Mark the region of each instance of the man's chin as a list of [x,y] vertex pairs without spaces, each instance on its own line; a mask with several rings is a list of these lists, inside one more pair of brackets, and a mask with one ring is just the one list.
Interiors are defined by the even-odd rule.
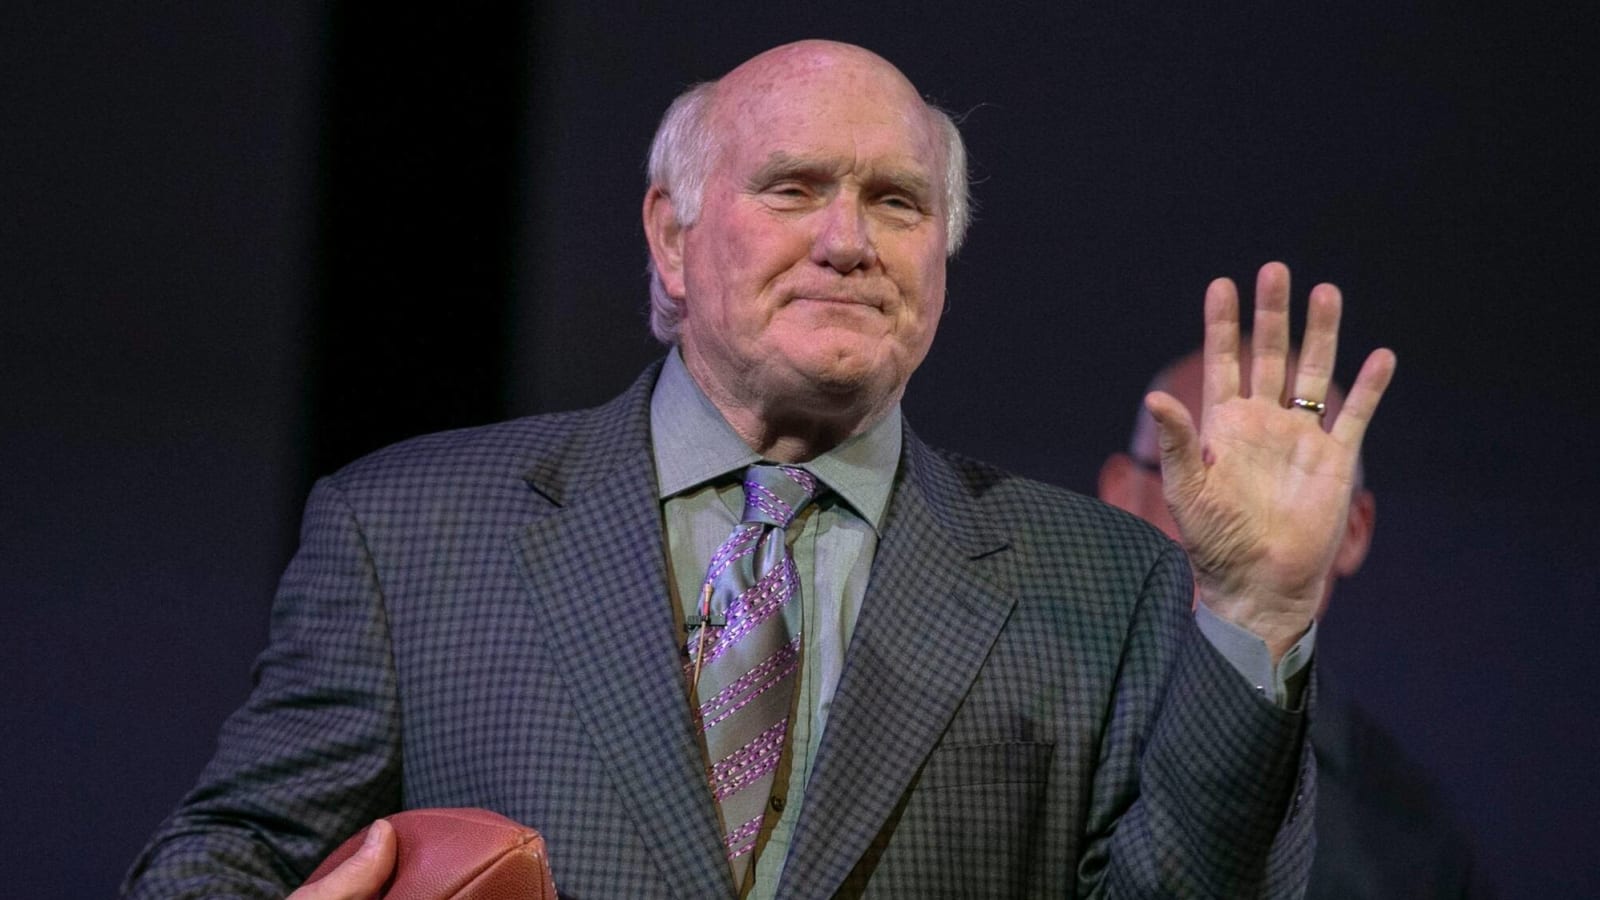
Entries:
[[867,364],[855,359],[835,360],[798,368],[798,375],[810,400],[804,401],[809,415],[832,419],[840,418],[864,420],[878,416],[897,399],[903,386],[892,374],[892,370],[882,365]]
[[879,383],[893,380],[886,363],[864,348],[833,342],[820,342],[793,361],[795,370],[820,391],[830,394],[851,394],[870,389]]

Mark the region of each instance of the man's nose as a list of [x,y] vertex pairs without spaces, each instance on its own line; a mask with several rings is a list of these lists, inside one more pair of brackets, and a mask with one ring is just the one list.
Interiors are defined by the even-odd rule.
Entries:
[[877,256],[867,215],[859,198],[849,191],[840,191],[823,211],[823,220],[814,244],[813,261],[833,268],[843,275],[859,268],[869,268],[877,262]]

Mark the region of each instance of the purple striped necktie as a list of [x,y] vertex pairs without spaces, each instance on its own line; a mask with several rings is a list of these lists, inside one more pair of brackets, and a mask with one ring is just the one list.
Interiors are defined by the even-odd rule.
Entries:
[[689,668],[698,719],[708,751],[710,787],[719,807],[728,861],[736,884],[743,884],[786,741],[789,714],[800,661],[800,634],[790,634],[783,615],[785,607],[799,598],[800,584],[793,557],[787,548],[785,528],[818,493],[818,482],[810,473],[792,466],[752,465],[745,473],[743,519],[712,556],[701,597],[700,621],[710,623],[690,633]]

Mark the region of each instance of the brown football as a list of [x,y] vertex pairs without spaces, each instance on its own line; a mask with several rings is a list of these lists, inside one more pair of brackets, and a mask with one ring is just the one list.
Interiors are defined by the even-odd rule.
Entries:
[[[554,900],[557,896],[549,869],[544,842],[538,832],[489,810],[472,808],[431,808],[405,811],[385,818],[393,826],[397,841],[396,867],[379,896],[385,900]],[[359,849],[367,833],[365,827],[326,857],[305,883],[318,881]]]

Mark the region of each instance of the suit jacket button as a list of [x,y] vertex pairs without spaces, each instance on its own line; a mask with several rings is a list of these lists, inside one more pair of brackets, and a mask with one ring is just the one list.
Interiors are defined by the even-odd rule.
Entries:
[[770,805],[773,810],[780,813],[784,810],[786,803],[785,798],[781,796],[773,796],[770,800]]

